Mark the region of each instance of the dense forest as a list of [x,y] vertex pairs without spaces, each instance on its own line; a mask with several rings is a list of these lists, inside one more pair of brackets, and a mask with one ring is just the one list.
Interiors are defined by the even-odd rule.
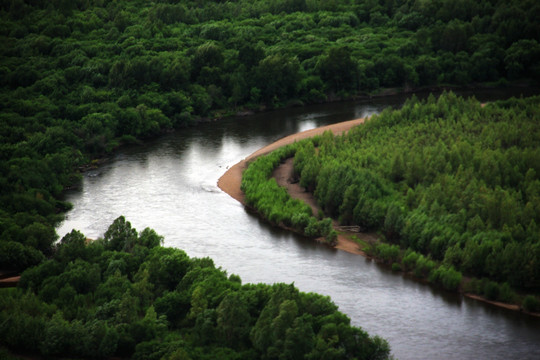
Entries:
[[[347,0],[197,1],[55,0],[0,0],[0,249],[0,268],[26,270],[19,288],[2,297],[2,338],[11,348],[86,357],[91,349],[99,349],[92,356],[137,354],[141,358],[168,356],[171,349],[184,349],[170,358],[205,357],[197,352],[212,333],[216,340],[205,354],[222,351],[233,357],[250,356],[251,352],[271,358],[294,342],[314,359],[328,347],[345,356],[361,350],[370,355],[372,342],[356,343],[368,335],[350,329],[341,314],[330,326],[318,316],[334,316],[333,309],[323,315],[306,310],[311,300],[327,310],[326,301],[285,287],[243,286],[209,265],[210,260],[181,260],[184,275],[198,267],[202,273],[223,278],[223,288],[238,290],[237,295],[202,298],[202,290],[175,287],[184,279],[170,280],[154,268],[159,258],[185,258],[181,251],[147,245],[156,238],[150,231],[126,237],[127,244],[110,233],[105,240],[82,247],[82,235],[75,233],[59,241],[54,229],[71,205],[61,200],[62,190],[78,184],[78,171],[123,144],[137,142],[162,133],[196,124],[199,120],[226,116],[237,113],[336,100],[376,93],[386,88],[408,89],[476,83],[504,85],[509,81],[532,82],[540,80],[540,4],[533,0],[430,1],[384,0],[355,1]],[[462,257],[466,244],[443,243],[437,256],[446,258],[446,244],[457,253],[451,265],[471,272],[491,275],[519,286],[536,286],[537,276],[532,280],[514,279],[512,274],[490,274],[491,269]],[[250,328],[238,330],[220,326],[220,305],[224,302],[248,304]],[[528,240],[529,222],[517,238],[513,233],[495,243],[517,253],[522,249],[520,241],[531,246],[532,255],[538,249]],[[194,292],[199,299],[183,309],[204,309],[193,315],[168,313],[166,301],[190,302]],[[306,230],[334,239],[328,220],[307,220]],[[502,200],[524,201],[528,192],[505,190],[505,177],[498,193]],[[294,340],[295,330],[300,328],[314,331],[309,344]],[[491,224],[479,214],[485,230],[515,227],[519,219],[510,224]],[[372,354],[387,354],[383,342],[376,340]],[[71,340],[78,337],[89,340],[82,345]],[[411,199],[421,199],[415,186]],[[43,336],[59,341],[44,344]],[[307,218],[301,215],[296,221],[303,224]],[[265,311],[265,303],[272,303],[272,309]],[[140,302],[128,304],[137,295]],[[324,205],[330,215],[335,211]]]
[[329,298],[316,294],[299,292],[293,285],[279,284],[269,285],[241,284],[240,278],[216,268],[210,258],[190,259],[183,250],[161,247],[163,238],[148,228],[138,233],[124,217],[118,217],[102,238],[87,244],[84,235],[75,230],[65,236],[57,245],[51,258],[23,272],[18,289],[0,290],[0,343],[23,353],[39,353],[46,357],[107,358],[114,356],[138,359],[386,359],[390,348],[382,338],[368,336],[362,329],[350,326],[350,319],[339,311]]
[[[483,106],[474,99],[465,100],[449,92],[436,99],[433,95],[422,103],[413,97],[399,110],[386,110],[343,136],[334,137],[330,132],[310,140],[294,144],[254,163],[245,173],[244,179],[247,201],[272,221],[294,227],[309,236],[323,234],[310,234],[308,225],[317,221],[310,209],[299,208],[269,176],[281,160],[294,155],[294,170],[302,186],[312,192],[326,215],[338,219],[344,225],[358,225],[367,230],[379,230],[386,241],[369,251],[398,270],[412,271],[416,277],[423,278],[453,290],[461,286],[462,273],[475,278],[462,289],[482,294],[491,299],[512,302],[519,300],[512,288],[535,294],[540,286],[540,97],[501,101]],[[540,311],[539,300],[530,296],[525,298],[524,307],[528,310]],[[276,211],[282,214],[281,218],[273,215]]]
[[0,266],[23,269],[48,257],[56,237],[54,227],[70,205],[59,200],[62,190],[78,181],[74,170],[122,144],[192,124],[202,118],[223,116],[247,109],[259,109],[332,100],[373,92],[382,87],[408,88],[477,82],[504,83],[509,80],[533,81],[540,79],[540,27],[537,22],[540,5],[532,1],[413,1],[285,0],[263,1],[67,1],[1,0],[0,5],[0,192]]

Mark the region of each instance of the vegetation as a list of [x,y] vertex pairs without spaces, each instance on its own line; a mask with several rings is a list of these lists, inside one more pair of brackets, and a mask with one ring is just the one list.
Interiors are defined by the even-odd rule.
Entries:
[[[465,100],[449,92],[438,98],[431,96],[422,103],[413,97],[398,111],[387,110],[345,135],[334,137],[330,132],[283,148],[252,163],[244,173],[242,185],[247,201],[271,221],[290,227],[309,235],[307,226],[311,210],[308,206],[290,198],[271,176],[273,169],[283,160],[294,155],[294,168],[301,185],[312,191],[326,215],[336,218],[344,225],[358,225],[366,229],[380,231],[386,241],[365,249],[368,253],[390,266],[396,271],[402,270],[449,290],[471,291],[492,300],[507,302],[521,302],[514,289],[535,293],[540,287],[540,228],[536,225],[540,220],[540,177],[540,155],[539,96],[526,99],[512,99],[483,106],[474,99]],[[535,310],[537,298],[528,295],[523,301],[523,308]],[[474,279],[462,284],[462,272]],[[318,222],[312,216],[309,221]]]
[[540,5],[533,1],[462,1],[440,0],[427,2],[399,0],[385,1],[314,0],[232,1],[109,1],[105,0],[40,2],[32,0],[1,0],[0,5],[0,227],[0,267],[23,269],[41,262],[50,255],[51,246],[57,239],[53,229],[70,205],[59,200],[62,189],[77,182],[76,169],[121,144],[190,125],[202,117],[219,117],[243,109],[257,109],[324,101],[377,91],[381,87],[403,88],[526,79],[540,79],[540,32],[536,17]]
[[[182,260],[186,254],[154,245],[158,236],[150,231],[107,234],[103,240],[83,248],[81,234],[73,233],[56,245],[57,238],[54,228],[71,205],[60,200],[63,189],[78,183],[77,169],[121,145],[194,124],[200,118],[224,116],[243,109],[263,109],[351,97],[389,87],[405,88],[479,82],[534,81],[540,79],[540,31],[536,20],[540,5],[532,0],[431,1],[385,0],[361,1],[279,0],[266,1],[80,0],[70,1],[0,0],[0,259],[0,268],[27,270],[22,280],[23,288],[0,298],[2,305],[2,334],[11,348],[38,351],[47,355],[102,356],[132,354],[136,357],[249,357],[253,352],[271,359],[294,343],[315,358],[311,345],[331,358],[334,350],[341,354],[357,353],[356,340],[334,349],[334,338],[365,338],[344,325],[348,320],[338,315],[332,326],[307,311],[301,299],[312,295],[286,295],[282,287],[241,286],[230,280],[224,288],[238,288],[243,295],[206,298],[206,288],[176,291],[177,276],[199,267],[201,271],[224,277],[205,260]],[[410,159],[396,159],[395,183],[409,186],[405,203],[398,201],[389,207],[373,199],[355,214],[352,202],[345,202],[342,222],[352,222],[361,213],[366,226],[378,226],[384,216],[387,236],[462,270],[508,282],[514,286],[538,286],[538,245],[530,239],[538,220],[536,192],[538,165],[530,166],[533,172],[521,173],[527,161],[536,161],[537,149],[525,150],[521,159],[511,151],[519,128],[501,125],[501,146],[511,148],[508,157],[495,148],[488,148],[489,164],[473,170],[495,177],[471,184],[470,203],[455,204],[478,214],[467,225],[467,231],[477,231],[468,243],[431,228],[420,241],[414,240],[428,222],[419,209],[432,170],[399,172]],[[400,192],[382,175],[374,175],[369,168],[354,175],[374,183],[350,190],[342,198],[351,200],[360,191],[368,191],[390,201]],[[331,202],[316,163],[320,157],[307,157],[314,163],[302,167],[303,183],[319,192],[326,211],[333,215],[343,205]],[[297,217],[289,223],[310,235],[321,234],[334,239],[328,220],[312,219],[305,206],[289,203]],[[228,328],[218,308],[226,298],[229,304],[247,303],[252,329]],[[432,212],[443,214],[436,221],[456,225],[464,215],[443,212],[451,205],[426,200]],[[452,170],[461,159],[471,161],[469,146],[459,143],[445,153]],[[297,329],[307,330],[313,319],[311,344],[294,339]],[[480,210],[489,199],[489,209],[509,209],[497,205],[516,206],[520,215]],[[510,102],[489,110],[502,115],[520,111]],[[259,304],[276,304],[264,316],[257,331]],[[273,221],[288,222],[279,209],[268,215]],[[386,354],[381,340],[379,350],[362,350],[361,354]],[[498,155],[513,165],[500,168]],[[201,348],[210,338],[218,339],[211,347]],[[161,257],[172,261],[156,269]],[[293,324],[272,332],[274,324]],[[527,105],[527,114],[535,114],[533,105]],[[413,166],[423,165],[418,155]],[[45,335],[57,342],[42,342]],[[169,265],[178,268],[162,274]]]
[[243,173],[241,188],[246,196],[246,203],[256,209],[266,219],[275,224],[293,229],[303,235],[310,237],[324,237],[326,242],[331,245],[335,245],[337,238],[337,233],[333,228],[331,218],[319,220],[314,216],[311,208],[302,201],[290,197],[285,189],[279,186],[276,181],[271,175],[273,170],[278,166],[281,161],[294,155],[297,144],[293,144],[282,148],[266,156],[260,157],[253,162]]
[[[540,220],[540,177],[540,128],[538,124],[540,97],[502,101],[482,107],[475,99],[465,100],[450,93],[436,99],[432,96],[422,103],[412,98],[401,110],[384,112],[349,132],[346,136],[334,137],[329,133],[316,141],[317,152],[311,143],[300,148],[295,157],[295,168],[302,177],[301,183],[312,189],[322,209],[345,224],[356,224],[368,229],[379,229],[391,245],[381,244],[375,249],[376,255],[388,263],[402,261],[404,268],[449,288],[456,288],[459,283],[457,270],[471,276],[505,282],[513,287],[534,291],[540,287],[540,230],[537,225]],[[399,249],[411,249],[402,256]]]
[[270,285],[254,284],[242,285],[239,277],[215,268],[211,258],[191,259],[182,250],[160,247],[163,238],[148,228],[139,233],[123,217],[119,217],[109,228],[104,238],[85,245],[85,237],[75,230],[68,234],[58,243],[51,258],[24,272],[18,288],[0,290],[0,337],[2,344],[15,351],[52,356],[91,358],[128,357],[136,359],[321,359],[383,359],[389,356],[389,347],[383,339],[370,336],[359,328],[351,326],[349,318],[339,312],[329,298],[316,294],[299,292],[293,285],[279,284]]

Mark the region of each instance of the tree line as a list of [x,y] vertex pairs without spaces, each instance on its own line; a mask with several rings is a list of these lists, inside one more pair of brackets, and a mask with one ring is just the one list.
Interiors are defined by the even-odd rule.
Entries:
[[370,336],[360,328],[351,326],[349,318],[338,311],[329,298],[313,293],[302,293],[291,284],[242,284],[240,278],[215,267],[210,258],[189,258],[183,250],[162,247],[163,238],[149,227],[138,233],[122,215],[111,224],[103,238],[87,243],[84,235],[75,230],[63,237],[49,259],[23,272],[18,288],[0,290],[0,336],[2,344],[12,350],[49,357],[55,356],[100,359],[114,357],[141,359],[318,359],[384,359],[389,357],[389,345],[382,338]]

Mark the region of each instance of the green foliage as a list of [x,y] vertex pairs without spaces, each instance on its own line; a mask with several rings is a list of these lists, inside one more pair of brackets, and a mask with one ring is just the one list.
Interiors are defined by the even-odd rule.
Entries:
[[[383,339],[371,337],[360,329],[350,326],[350,322],[327,297],[299,292],[293,285],[277,284],[271,285],[255,284],[242,285],[238,276],[228,276],[209,259],[190,259],[182,250],[162,247],[158,243],[163,239],[149,228],[138,234],[121,216],[109,227],[107,240],[99,239],[85,246],[83,235],[75,231],[63,237],[54,258],[26,270],[22,276],[19,288],[0,290],[0,335],[3,345],[12,350],[46,357],[99,358],[121,357],[139,359],[250,358],[279,357],[282,353],[291,358],[316,357],[323,353],[333,353],[341,359],[356,358],[360,359],[389,358],[389,346]],[[124,247],[126,234],[135,241],[135,247]],[[107,248],[114,243],[115,250]]]
[[462,277],[461,273],[455,270],[454,268],[442,265],[432,272],[429,279],[431,282],[436,283],[443,286],[445,289],[454,291],[458,289],[460,285]]
[[137,240],[137,232],[131,228],[131,223],[125,220],[124,216],[120,216],[120,217],[116,219],[106,232],[104,238],[104,244],[106,249],[116,251],[122,251],[131,252],[133,249]]
[[540,302],[537,297],[530,295],[528,295],[523,299],[522,306],[526,311],[533,312],[540,312]]
[[278,185],[274,178],[270,176],[275,168],[285,159],[293,156],[301,146],[310,146],[303,142],[286,146],[275,151],[268,155],[257,158],[243,173],[241,188],[245,194],[248,205],[253,206],[264,217],[274,224],[279,224],[293,228],[307,237],[324,237],[326,242],[333,246],[337,240],[337,234],[334,229],[330,218],[319,220],[313,216],[311,208],[302,201],[290,198],[286,190]]
[[[137,234],[123,218],[116,220],[104,239],[84,247],[82,234],[70,233],[56,245],[54,229],[70,205],[59,200],[62,190],[78,182],[77,168],[123,144],[193,124],[200,118],[244,108],[278,107],[294,101],[317,102],[361,94],[385,87],[407,87],[516,79],[539,79],[539,38],[537,22],[538,5],[526,1],[486,2],[387,3],[384,7],[346,1],[239,1],[209,2],[135,2],[5,1],[0,5],[0,58],[0,267],[25,270],[21,286],[65,311],[61,315],[19,319],[21,342],[30,339],[47,355],[92,357],[131,356],[137,349],[142,357],[202,357],[189,343],[184,353],[177,350],[182,339],[145,340],[160,331],[146,333],[131,321],[147,313],[152,290],[165,298],[189,272],[189,261],[185,253],[160,251],[161,238],[149,229]],[[515,100],[482,109],[446,98],[422,108],[412,104],[405,110],[407,121],[400,121],[401,116],[386,114],[365,128],[382,136],[378,148],[359,147],[364,155],[350,157],[350,162],[329,163],[324,151],[341,151],[329,136],[323,137],[318,156],[308,156],[298,172],[302,186],[315,191],[325,211],[347,223],[383,229],[390,240],[445,261],[466,272],[509,282],[512,286],[537,287],[540,277],[538,234],[540,190],[536,126],[538,103]],[[250,185],[250,200],[269,220],[334,241],[336,235],[326,223],[314,219],[305,204],[289,200],[265,173],[275,167],[275,158],[265,165],[257,187]],[[299,353],[293,346],[301,331],[309,332],[309,321],[296,319],[271,350],[314,358],[349,353],[349,348],[332,348],[335,335],[344,335],[330,326],[301,344]],[[242,339],[241,335],[216,328],[217,314],[200,308],[199,330]],[[397,150],[401,142],[383,141],[394,124],[405,125],[419,119],[418,126],[400,131],[400,137],[411,146],[409,155]],[[171,296],[156,313],[171,314],[177,327],[189,311],[173,312],[169,303],[187,304],[194,290],[185,297]],[[96,302],[102,315],[115,314],[118,325],[89,323]],[[388,350],[377,337],[365,347],[371,355]],[[478,143],[450,132],[450,128],[484,136]],[[210,357],[235,356],[230,351],[217,347],[205,354]],[[223,298],[201,286],[201,297],[211,294],[211,306]],[[43,345],[38,335],[49,334],[52,342]],[[240,346],[238,356],[257,357]],[[9,345],[24,349],[28,345],[12,340]],[[40,329],[40,334],[25,334],[30,328]],[[495,123],[483,131],[484,119]],[[99,292],[103,297],[94,301],[90,294]],[[441,138],[436,145],[428,141]]]
[[[217,117],[244,109],[260,109],[346,98],[379,91],[380,87],[404,88],[512,80],[539,80],[540,36],[535,16],[539,6],[528,1],[456,3],[441,1],[429,5],[412,2],[389,2],[381,6],[366,2],[298,0],[262,1],[236,1],[80,2],[56,1],[47,6],[35,1],[8,1],[1,4],[0,87],[0,209],[1,267],[24,269],[51,255],[55,227],[69,205],[58,200],[62,190],[78,181],[76,170],[82,165],[113,150],[121,145],[194,124],[200,119]],[[388,211],[395,217],[387,225],[387,237],[391,239],[402,223],[394,208],[389,209],[376,193],[355,184],[350,187],[342,216],[343,222],[361,222],[365,227],[380,228]],[[422,157],[404,158],[392,155],[392,180],[405,179],[410,186],[422,178]],[[303,166],[301,184],[313,191],[321,168],[319,157],[312,157]],[[323,207],[331,215],[339,210],[329,196],[325,197]],[[512,206],[517,195],[501,193],[500,201]],[[492,212],[488,221],[499,224],[503,214]],[[34,221],[22,223],[15,217],[27,213]],[[282,220],[278,209],[272,212],[276,223]],[[512,132],[507,132],[509,142],[517,139]],[[492,165],[481,169],[488,177]],[[335,169],[329,168],[322,172],[328,176]],[[510,216],[509,221],[517,224],[520,220]],[[387,181],[371,174],[376,182]]]
[[380,243],[376,245],[375,253],[376,257],[380,259],[384,262],[388,264],[392,264],[398,261],[400,256],[400,249],[398,245],[389,245],[384,243]]
[[[313,190],[319,204],[326,212],[347,225],[354,224],[367,228],[380,229],[389,241],[410,250],[403,255],[403,268],[421,278],[429,278],[446,288],[457,289],[459,273],[480,277],[487,277],[496,282],[506,282],[513,287],[538,287],[540,283],[539,263],[540,249],[538,226],[540,183],[537,177],[540,162],[538,115],[540,97],[516,99],[490,104],[484,107],[474,100],[464,100],[448,92],[437,99],[431,96],[421,103],[413,97],[401,110],[384,112],[343,136],[326,135],[317,140],[317,152],[313,143],[300,146],[295,157],[295,171],[301,182],[305,172],[307,179],[304,184]],[[383,244],[375,248],[375,255],[390,264],[398,260],[399,248]],[[498,288],[489,290],[490,297],[498,297]],[[438,268],[435,261],[443,261],[443,266]]]

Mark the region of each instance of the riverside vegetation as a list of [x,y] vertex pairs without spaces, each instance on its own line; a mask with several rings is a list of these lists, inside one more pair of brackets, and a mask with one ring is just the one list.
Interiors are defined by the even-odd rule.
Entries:
[[339,311],[329,298],[316,294],[299,292],[293,285],[277,284],[272,285],[254,284],[242,285],[239,277],[217,269],[210,258],[190,259],[183,250],[161,247],[163,238],[148,228],[139,233],[122,217],[118,217],[108,229],[104,237],[88,244],[82,234],[74,230],[63,238],[55,248],[51,258],[23,272],[18,289],[0,290],[0,343],[20,352],[50,356],[89,358],[129,357],[135,359],[344,359],[386,359],[389,354],[388,343],[379,337],[371,337],[361,329],[350,325],[350,319]]
[[[540,76],[540,31],[536,20],[540,5],[535,1],[449,1],[356,1],[342,0],[204,1],[80,0],[70,1],[0,0],[0,225],[0,268],[21,270],[45,264],[55,264],[57,236],[54,229],[71,205],[61,200],[62,190],[78,183],[77,170],[122,145],[194,124],[201,119],[218,117],[244,110],[255,110],[340,99],[372,93],[387,87],[405,88],[446,85],[466,85],[472,82],[536,81]],[[54,321],[61,329],[69,321],[73,330],[92,325],[79,318],[52,317],[58,305],[43,305],[46,314],[35,321]],[[42,284],[34,283],[29,294],[13,291],[12,307],[19,303],[31,312],[42,307],[34,295]],[[333,236],[326,222],[311,226],[312,230]],[[103,333],[104,326],[98,324],[95,331]],[[90,298],[90,292],[83,292],[81,299]]]
[[405,88],[451,84],[464,85],[474,82],[534,81],[540,79],[540,29],[536,20],[540,5],[534,0],[490,1],[386,1],[312,0],[234,1],[67,1],[1,0],[0,5],[0,117],[0,266],[21,269],[40,263],[51,254],[51,245],[56,239],[54,228],[71,205],[60,200],[61,190],[77,182],[76,168],[109,152],[119,145],[189,125],[204,117],[217,117],[237,111],[325,101],[374,92],[381,87]]
[[[386,110],[343,136],[334,136],[329,133],[291,145],[254,162],[245,172],[242,186],[246,193],[246,200],[271,221],[293,227],[309,236],[327,235],[329,230],[316,233],[311,230],[319,223],[308,206],[290,198],[269,174],[283,160],[294,155],[294,170],[302,186],[312,191],[325,214],[338,219],[342,225],[358,225],[368,230],[379,230],[384,241],[366,251],[399,270],[410,271],[417,277],[440,285],[449,290],[462,290],[483,295],[489,299],[512,303],[519,302],[527,311],[540,311],[540,303],[535,296],[518,297],[513,289],[534,294],[540,287],[540,172],[540,97],[500,101],[483,106],[474,99],[466,100],[449,93],[436,99],[433,95],[422,103],[413,97],[399,110]],[[462,283],[462,273],[475,278]]]

